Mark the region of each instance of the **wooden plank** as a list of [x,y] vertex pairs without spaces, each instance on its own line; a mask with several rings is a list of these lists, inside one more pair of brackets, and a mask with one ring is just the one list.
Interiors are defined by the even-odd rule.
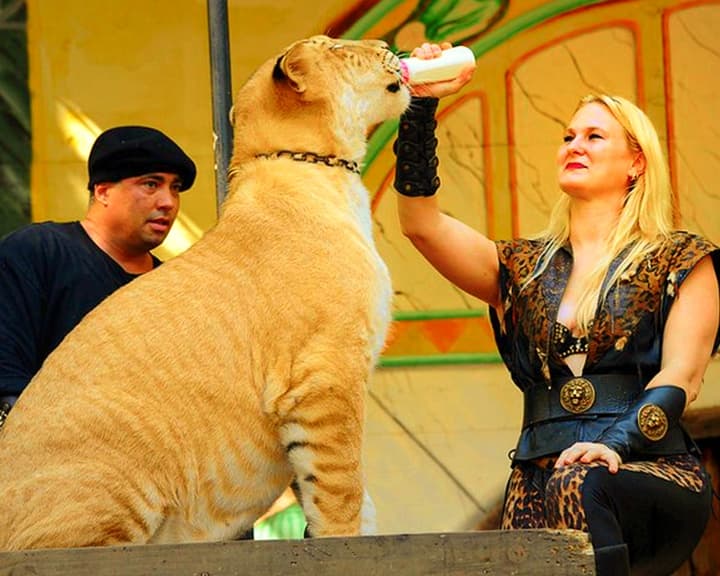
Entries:
[[595,574],[594,558],[587,534],[578,531],[534,530],[499,531],[486,531],[273,541],[242,541],[172,545],[154,545],[21,551],[0,553],[0,576],[108,576],[112,575],[133,576],[236,576],[254,574],[265,576],[306,575],[311,576],[366,576],[370,574],[391,574],[395,576],[467,576],[477,574],[497,576],[590,576]]

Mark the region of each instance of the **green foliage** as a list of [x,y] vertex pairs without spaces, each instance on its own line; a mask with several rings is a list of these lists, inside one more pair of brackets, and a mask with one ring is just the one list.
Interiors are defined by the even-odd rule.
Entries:
[[30,220],[30,179],[31,143],[30,102],[28,84],[28,63],[26,27],[27,13],[25,0],[0,0],[0,237]]

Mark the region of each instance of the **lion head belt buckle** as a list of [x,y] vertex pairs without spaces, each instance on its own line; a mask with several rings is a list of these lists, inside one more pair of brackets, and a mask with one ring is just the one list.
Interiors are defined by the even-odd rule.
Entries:
[[662,439],[667,432],[669,424],[667,416],[661,407],[653,404],[644,404],[638,411],[637,420],[638,426],[642,434],[648,439],[652,441],[657,441]]
[[560,402],[562,407],[567,411],[574,414],[580,414],[585,412],[593,405],[596,396],[594,388],[591,382],[585,378],[580,377],[576,377],[565,383],[560,390]]

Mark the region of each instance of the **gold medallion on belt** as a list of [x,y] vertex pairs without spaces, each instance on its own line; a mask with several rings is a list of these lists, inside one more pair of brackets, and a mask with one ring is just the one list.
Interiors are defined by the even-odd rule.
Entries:
[[560,390],[560,402],[562,407],[567,411],[574,414],[580,414],[586,412],[593,404],[595,400],[595,391],[593,385],[587,378],[577,377],[571,379],[562,386]]

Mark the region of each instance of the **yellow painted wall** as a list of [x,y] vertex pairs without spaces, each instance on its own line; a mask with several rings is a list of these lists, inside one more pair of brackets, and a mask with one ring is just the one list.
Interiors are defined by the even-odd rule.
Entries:
[[[503,18],[488,31],[465,40],[479,55],[476,79],[460,95],[441,102],[439,129],[443,208],[496,238],[539,231],[558,192],[554,182],[554,153],[576,100],[597,89],[624,95],[645,106],[667,147],[686,226],[720,243],[720,204],[713,176],[719,172],[717,103],[720,92],[720,1],[658,0],[575,3],[578,9],[562,13],[556,7],[572,2],[513,0]],[[377,505],[380,532],[415,532],[472,528],[499,501],[508,472],[507,453],[513,446],[521,418],[520,397],[496,357],[482,303],[454,289],[425,264],[399,232],[390,182],[393,164],[389,143],[374,135],[375,155],[363,177],[373,197],[377,244],[391,271],[397,293],[395,307],[399,319],[388,343],[384,366],[378,370],[370,390],[366,451],[368,482]],[[199,170],[196,186],[183,195],[181,216],[160,256],[166,259],[186,248],[214,223],[215,209],[208,37],[205,0],[108,0],[28,0],[33,132],[32,207],[34,220],[80,218],[87,203],[85,160],[94,136],[101,130],[122,123],[152,124],[174,137],[196,160]],[[372,10],[375,19],[366,34],[386,37],[403,50],[423,39],[429,29],[409,17],[415,2],[384,0],[359,11],[348,0],[230,0],[232,84],[236,89],[259,63],[293,40],[326,30],[334,22],[359,23]],[[713,363],[698,405],[720,405],[720,366]],[[452,363],[482,357],[488,364]],[[470,25],[453,38],[478,32]],[[408,360],[435,364],[408,365]],[[469,0],[457,6],[477,7]]]

